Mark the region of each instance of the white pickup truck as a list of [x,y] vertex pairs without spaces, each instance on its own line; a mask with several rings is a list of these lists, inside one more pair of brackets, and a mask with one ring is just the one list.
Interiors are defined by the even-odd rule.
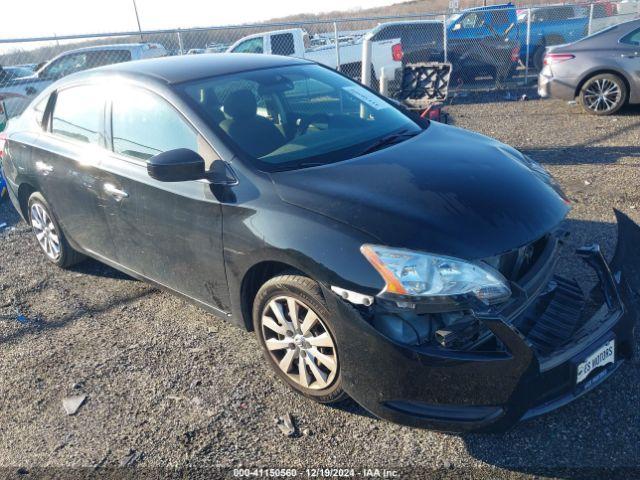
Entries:
[[[297,28],[283,30],[271,31],[246,36],[238,40],[227,49],[227,53],[259,53],[288,56],[303,58],[334,68],[338,66],[339,61],[340,71],[353,78],[360,80],[363,50],[362,44],[365,36],[370,36],[374,33],[375,29],[370,32],[350,32],[347,36],[338,37],[338,49],[336,49],[335,38],[329,35],[310,37],[303,29]],[[393,82],[396,77],[396,72],[402,68],[402,60],[403,54],[401,40],[397,38],[371,42],[371,87],[377,88],[378,81],[382,78],[383,72],[386,79]]]

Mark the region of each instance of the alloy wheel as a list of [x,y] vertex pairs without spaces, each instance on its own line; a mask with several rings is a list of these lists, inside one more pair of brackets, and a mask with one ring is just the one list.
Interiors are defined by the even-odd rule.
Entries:
[[268,302],[263,311],[261,318],[261,331],[268,353],[277,366],[294,382],[304,388],[314,390],[322,390],[328,388],[335,380],[338,370],[338,359],[334,341],[328,329],[321,319],[308,305],[294,297],[286,296],[279,296]]
[[584,103],[587,108],[597,113],[603,113],[613,110],[622,100],[622,92],[620,87],[612,80],[605,78],[599,78],[590,83],[584,91]]
[[57,261],[60,256],[60,236],[50,216],[44,207],[39,203],[34,203],[31,207],[30,212],[31,220],[31,224],[39,243],[46,255],[53,261]]

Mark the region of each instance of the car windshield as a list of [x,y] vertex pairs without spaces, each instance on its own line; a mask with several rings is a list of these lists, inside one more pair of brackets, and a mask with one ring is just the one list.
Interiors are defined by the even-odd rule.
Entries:
[[356,83],[326,68],[316,65],[296,65],[243,72],[190,82],[179,86],[182,95],[191,103],[201,116],[232,150],[253,162],[261,170],[274,171],[326,164],[348,159],[398,142],[421,132],[422,128],[392,104]]

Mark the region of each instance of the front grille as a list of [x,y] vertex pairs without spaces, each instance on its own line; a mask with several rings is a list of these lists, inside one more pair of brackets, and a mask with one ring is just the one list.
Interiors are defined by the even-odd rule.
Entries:
[[516,282],[522,279],[536,264],[551,239],[551,235],[545,235],[539,239],[520,248],[512,250],[501,255],[485,259],[486,262],[495,268],[508,280]]
[[549,234],[525,246],[503,255],[500,262],[500,270],[506,278],[513,281],[517,281],[527,274],[531,268],[535,265],[540,256],[544,250],[550,238]]
[[550,284],[549,292],[543,295],[533,308],[527,312],[519,326],[520,329],[538,353],[545,355],[550,353],[561,347],[570,341],[580,326],[585,306],[585,301],[583,293],[575,280],[569,280],[559,276],[554,276]]

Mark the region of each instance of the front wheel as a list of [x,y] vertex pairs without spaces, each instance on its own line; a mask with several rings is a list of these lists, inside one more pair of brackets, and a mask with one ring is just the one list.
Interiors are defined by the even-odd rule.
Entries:
[[616,75],[610,74],[601,74],[588,79],[582,87],[579,96],[580,103],[582,107],[587,113],[600,116],[612,115],[621,109],[627,100],[628,92],[625,82],[621,78]]
[[298,275],[282,275],[269,280],[261,287],[254,301],[253,316],[254,328],[266,359],[278,376],[297,392],[321,403],[333,403],[343,400],[347,395],[343,392],[338,347],[334,332],[331,326],[331,317],[318,284],[310,278]]

